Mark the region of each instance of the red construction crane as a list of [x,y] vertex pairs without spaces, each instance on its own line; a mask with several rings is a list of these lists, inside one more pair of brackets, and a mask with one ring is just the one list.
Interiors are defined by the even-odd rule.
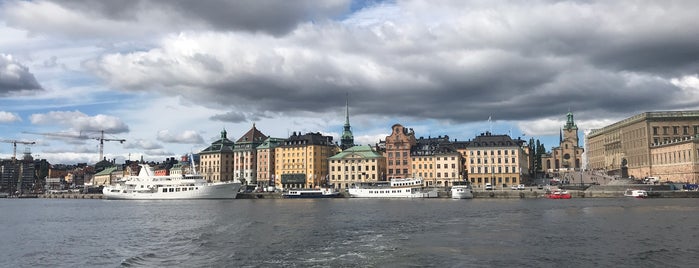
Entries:
[[40,133],[24,132],[27,133],[40,135],[49,136],[62,137],[80,139],[92,139],[100,141],[99,150],[99,161],[103,160],[104,141],[117,141],[121,143],[125,142],[125,139],[107,138],[104,137],[104,130],[100,131],[100,136],[94,137],[96,136],[88,136],[81,133],[77,135],[69,133]]
[[12,160],[16,160],[16,153],[17,145],[18,143],[27,145],[31,145],[36,143],[37,142],[29,141],[10,140],[4,139],[0,139],[0,142],[11,143],[13,144],[13,155]]

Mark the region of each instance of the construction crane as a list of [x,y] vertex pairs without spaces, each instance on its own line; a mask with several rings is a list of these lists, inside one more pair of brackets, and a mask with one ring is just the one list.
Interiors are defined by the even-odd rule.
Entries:
[[0,139],[0,142],[11,143],[13,144],[13,155],[12,159],[13,161],[16,160],[16,156],[17,146],[18,143],[27,145],[31,145],[36,143],[37,142],[29,141],[10,140],[4,139]]
[[26,133],[39,135],[50,136],[70,138],[81,139],[92,139],[100,141],[99,148],[99,161],[103,160],[104,142],[107,141],[117,141],[123,144],[126,140],[125,139],[107,138],[104,137],[104,130],[100,131],[100,136],[97,137],[84,135],[81,133],[78,135],[67,133],[42,133],[24,132]]

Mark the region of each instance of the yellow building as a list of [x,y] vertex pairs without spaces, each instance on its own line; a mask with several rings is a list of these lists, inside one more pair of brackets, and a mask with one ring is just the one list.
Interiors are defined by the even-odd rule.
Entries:
[[337,154],[332,156],[328,159],[330,168],[329,184],[333,185],[335,189],[347,189],[360,182],[377,181],[384,180],[384,174],[386,167],[386,159],[382,155],[375,151],[369,146],[353,146]]
[[678,175],[685,172],[670,172],[667,168],[671,166],[689,165],[686,170],[696,170],[699,164],[696,159],[697,151],[690,151],[691,162],[686,162],[683,157],[677,157],[678,153],[687,152],[685,147],[699,132],[699,111],[693,110],[691,111],[681,111],[647,112],[636,115],[602,128],[593,130],[586,135],[588,168],[607,172],[612,175],[622,175],[622,167],[626,168],[629,175],[637,178],[662,176],[664,180],[674,181],[692,177],[688,175]]
[[486,183],[490,183],[495,187],[505,187],[522,183],[523,174],[529,174],[529,161],[525,141],[520,139],[513,139],[507,135],[494,135],[487,132],[477,136],[473,141],[455,142],[457,150],[464,158],[464,169],[468,178],[474,187],[479,188],[483,188]]
[[210,145],[210,146],[199,152],[200,158],[199,172],[206,180],[211,182],[228,181],[233,180],[234,170],[233,166],[234,162],[234,142],[227,138],[227,133],[224,129],[221,133],[221,138]]
[[291,188],[314,188],[326,185],[329,173],[328,158],[338,153],[340,148],[332,142],[332,136],[324,136],[319,133],[309,133],[302,135],[295,132],[283,144],[275,148],[275,176],[276,186],[286,189]]

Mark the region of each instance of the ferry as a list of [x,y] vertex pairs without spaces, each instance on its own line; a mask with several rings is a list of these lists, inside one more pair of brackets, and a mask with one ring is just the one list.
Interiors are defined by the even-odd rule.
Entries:
[[319,189],[291,189],[281,195],[285,198],[334,198],[341,197],[340,192],[332,188],[323,188]]
[[420,178],[405,178],[403,179],[393,179],[389,181],[365,182],[349,188],[348,190],[351,197],[362,198],[435,198],[439,196],[436,190],[427,190],[423,188],[423,180]]
[[648,195],[647,191],[643,190],[641,190],[627,189],[624,194],[624,196],[631,197],[640,198],[644,198],[648,197]]
[[468,181],[456,181],[451,188],[451,198],[454,199],[472,199],[473,197],[472,187]]
[[154,168],[144,164],[140,164],[141,168],[139,172],[138,176],[129,176],[120,180],[114,185],[105,186],[102,192],[104,198],[109,199],[235,199],[242,185],[240,182],[225,182],[209,183],[192,169],[192,174],[168,176],[155,176]]

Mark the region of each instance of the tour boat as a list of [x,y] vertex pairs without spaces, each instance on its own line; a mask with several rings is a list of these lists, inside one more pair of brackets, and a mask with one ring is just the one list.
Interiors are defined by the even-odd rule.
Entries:
[[393,179],[389,181],[365,182],[349,188],[349,194],[351,197],[364,198],[434,198],[439,196],[436,190],[428,190],[423,188],[423,180],[420,178],[405,178],[403,179]]
[[641,198],[646,198],[648,195],[647,191],[643,190],[641,190],[627,189],[624,194],[624,196],[630,197]]
[[332,198],[341,197],[340,192],[332,188],[323,188],[319,189],[291,189],[281,195],[285,198]]
[[103,189],[103,197],[109,199],[235,199],[242,185],[240,182],[223,182],[209,183],[200,175],[193,171],[192,174],[155,176],[153,167],[144,164],[140,164],[141,168],[139,172],[138,176],[129,176],[120,180],[114,185],[105,186]]
[[559,189],[558,189],[556,190],[555,190],[551,193],[547,194],[547,198],[550,199],[571,199],[571,194],[566,191],[563,191]]
[[465,181],[456,181],[458,182],[454,182],[453,186],[451,188],[451,198],[454,199],[472,199],[473,197],[472,188],[469,182]]

